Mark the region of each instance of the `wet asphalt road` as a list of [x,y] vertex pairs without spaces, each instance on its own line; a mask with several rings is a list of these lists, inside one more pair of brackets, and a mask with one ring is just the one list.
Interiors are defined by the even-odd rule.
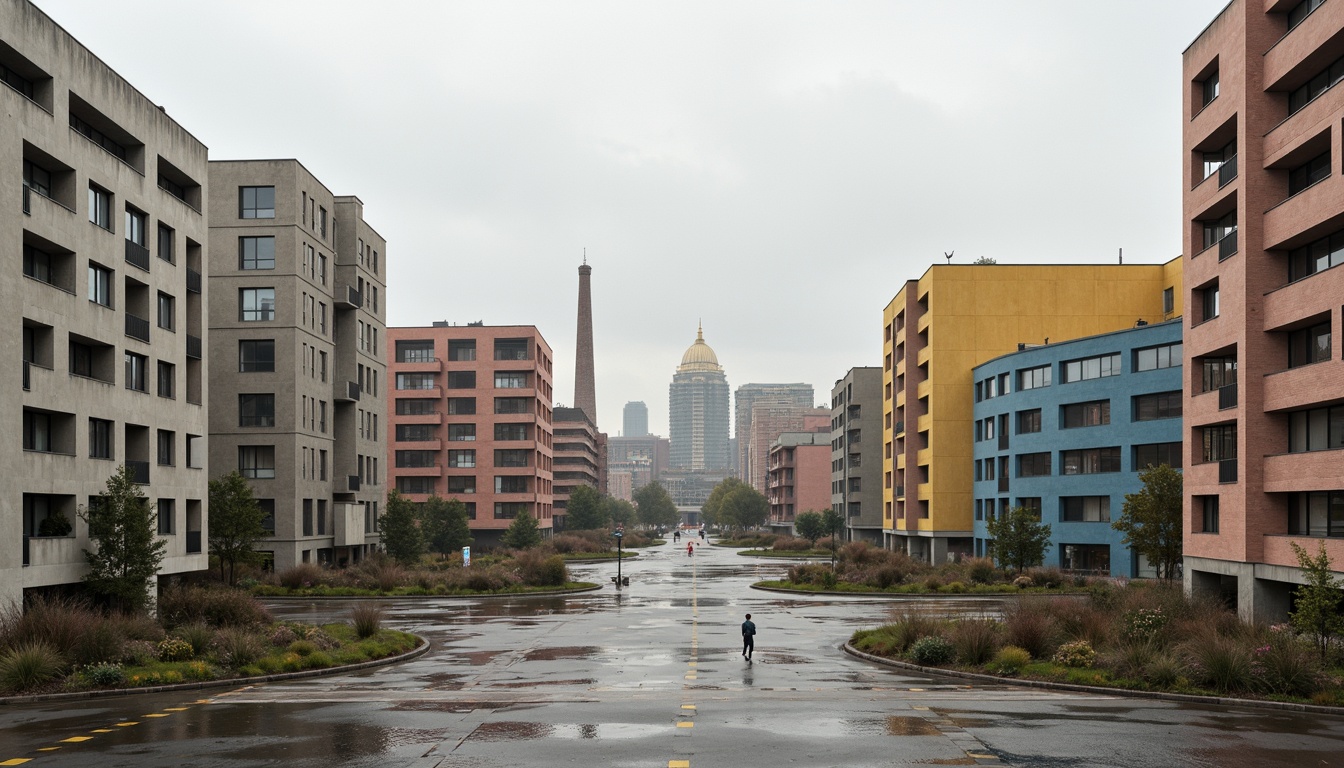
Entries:
[[[431,652],[409,663],[355,674],[260,686],[40,705],[0,706],[0,765],[57,766],[414,766],[429,768],[516,766],[902,766],[1004,764],[1017,766],[1238,767],[1344,765],[1344,718],[1201,706],[983,685],[910,674],[852,659],[838,648],[854,628],[879,624],[895,610],[893,602],[858,598],[796,598],[749,589],[749,583],[778,574],[786,566],[705,546],[693,559],[669,543],[624,566],[632,587],[571,596],[468,601],[428,600],[386,601],[390,623],[430,638]],[[320,621],[349,610],[345,601],[275,603],[280,617]],[[738,625],[748,611],[759,628],[754,664],[742,659]],[[605,582],[616,570],[614,563],[573,567],[576,578]],[[987,603],[931,604],[930,610],[994,611]]]

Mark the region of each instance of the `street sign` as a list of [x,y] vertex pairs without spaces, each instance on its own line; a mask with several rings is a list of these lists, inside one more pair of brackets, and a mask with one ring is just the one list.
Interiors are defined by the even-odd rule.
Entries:
[[469,546],[464,546],[462,550],[463,562],[463,566],[466,567],[470,565],[471,554]]

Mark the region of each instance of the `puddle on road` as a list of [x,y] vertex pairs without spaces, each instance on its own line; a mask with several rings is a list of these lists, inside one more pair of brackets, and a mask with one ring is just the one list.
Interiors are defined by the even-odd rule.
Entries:
[[468,740],[493,742],[494,741],[508,741],[545,738],[552,735],[554,727],[548,724],[531,722],[503,721],[482,723],[468,736]]
[[886,721],[886,731],[889,735],[898,736],[932,736],[941,734],[931,722],[923,718],[915,717],[889,716]]
[[517,706],[511,703],[483,701],[455,701],[451,702],[431,701],[407,701],[398,703],[390,707],[390,711],[429,712],[468,713],[478,710],[506,710]]
[[572,659],[583,659],[591,657],[600,652],[600,648],[592,646],[572,646],[568,647],[545,648],[530,650],[524,657],[524,661],[550,661]]
[[562,680],[535,680],[511,682],[505,682],[487,683],[485,687],[492,688],[528,688],[540,686],[579,685],[585,686],[594,684],[596,680],[589,678],[582,679]]
[[812,659],[788,654],[774,653],[761,653],[755,655],[754,661],[757,663],[768,664],[808,664],[812,663]]

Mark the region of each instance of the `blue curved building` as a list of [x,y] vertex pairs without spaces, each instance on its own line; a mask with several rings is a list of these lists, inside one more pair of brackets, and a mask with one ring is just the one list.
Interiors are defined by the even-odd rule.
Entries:
[[1051,527],[1051,545],[1043,563],[1071,571],[1126,576],[1155,575],[1144,560],[1132,555],[1110,523],[1122,513],[1125,496],[1141,488],[1137,473],[1148,465],[1166,463],[1180,469],[1185,461],[1182,439],[1182,323],[1179,319],[1058,343],[1029,346],[974,367],[974,553],[984,556],[991,544],[985,521],[1017,505],[1035,509]]

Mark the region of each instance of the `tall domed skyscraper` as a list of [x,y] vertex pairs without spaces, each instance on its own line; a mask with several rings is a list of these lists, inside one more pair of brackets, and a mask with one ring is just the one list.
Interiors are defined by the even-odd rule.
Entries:
[[729,384],[713,350],[704,341],[703,330],[700,326],[695,342],[686,351],[670,385],[670,466],[677,469],[707,470],[726,469],[729,465],[730,393]]

